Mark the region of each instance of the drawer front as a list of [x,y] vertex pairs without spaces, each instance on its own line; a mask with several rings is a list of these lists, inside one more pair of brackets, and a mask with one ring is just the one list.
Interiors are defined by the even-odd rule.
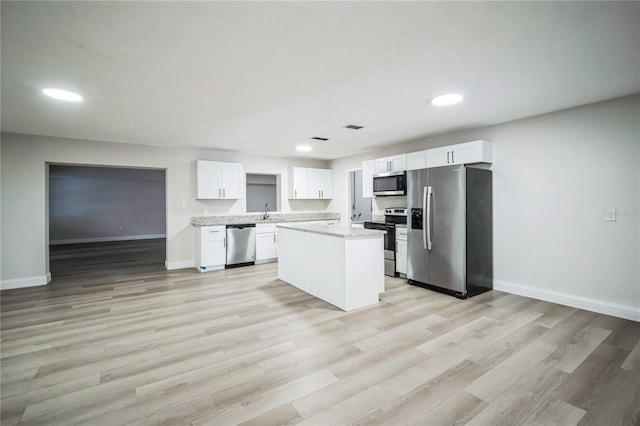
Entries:
[[260,223],[256,224],[256,232],[257,234],[266,233],[272,233],[277,232],[275,223],[271,223],[265,224]]

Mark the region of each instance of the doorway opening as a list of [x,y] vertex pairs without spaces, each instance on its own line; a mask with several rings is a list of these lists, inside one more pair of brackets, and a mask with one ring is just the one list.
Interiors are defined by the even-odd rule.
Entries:
[[357,224],[372,220],[372,198],[363,198],[362,169],[349,171],[349,183],[350,187],[349,192],[349,216],[351,219],[353,224]]
[[280,211],[280,175],[264,174],[248,174],[246,176],[246,212],[257,212]]
[[162,169],[148,169],[58,164],[48,164],[48,201],[48,234],[49,266],[54,286],[57,282],[56,278],[83,277],[83,279],[103,276],[124,275],[134,272],[164,271],[166,254],[166,171]]

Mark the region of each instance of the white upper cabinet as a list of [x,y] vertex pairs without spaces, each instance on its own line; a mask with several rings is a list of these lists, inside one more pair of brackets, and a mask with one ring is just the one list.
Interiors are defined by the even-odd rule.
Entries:
[[492,163],[493,159],[491,142],[482,140],[468,142],[439,148],[430,149],[426,151],[426,167],[435,167],[460,164],[485,163]]
[[406,170],[418,170],[426,168],[426,150],[421,151],[409,153],[408,152],[406,160]]
[[376,173],[388,172],[395,171],[405,171],[407,164],[407,154],[401,154],[393,156],[381,158],[376,160]]
[[328,169],[305,168],[299,167],[292,167],[289,171],[289,199],[332,199],[332,171]]
[[317,182],[317,187],[308,186],[307,189],[310,193],[310,195],[314,193],[313,191],[317,190],[319,194],[319,198],[325,200],[330,200],[333,196],[333,184],[332,173],[330,169],[309,169],[309,177],[314,176],[314,181]]
[[230,199],[238,199],[242,198],[242,189],[243,165],[238,163],[231,163],[221,162],[221,172],[220,176],[221,188],[223,192],[223,198]]
[[376,172],[376,160],[362,161],[362,198],[373,198],[373,176]]
[[289,171],[289,199],[307,199],[307,185],[308,169],[300,167],[292,167]]
[[216,161],[197,160],[197,199],[238,199],[242,198],[242,181],[244,168],[242,164],[238,163],[228,163]]

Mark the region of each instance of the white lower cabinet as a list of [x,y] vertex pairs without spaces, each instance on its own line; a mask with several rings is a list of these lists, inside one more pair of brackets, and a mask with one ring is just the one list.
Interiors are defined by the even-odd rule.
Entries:
[[403,227],[396,227],[396,272],[402,276],[406,276],[407,272],[408,253],[407,252],[407,228]]
[[203,226],[196,229],[196,267],[199,271],[204,272],[213,270],[224,269],[226,262],[226,226]]
[[256,224],[256,264],[261,263],[273,262],[277,260],[278,255],[277,234],[277,229],[275,224]]

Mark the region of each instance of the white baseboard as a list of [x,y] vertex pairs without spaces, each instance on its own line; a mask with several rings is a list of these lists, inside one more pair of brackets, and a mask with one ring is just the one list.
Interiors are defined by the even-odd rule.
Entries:
[[122,241],[150,239],[166,238],[166,234],[147,234],[143,235],[137,235],[119,236],[107,237],[85,238],[74,239],[56,240],[52,240],[48,243],[51,245],[74,244],[99,242]]
[[170,270],[182,269],[189,268],[195,268],[195,262],[193,261],[183,261],[171,262],[165,261],[165,269]]
[[52,274],[48,273],[44,276],[38,276],[22,278],[4,280],[0,281],[0,290],[4,290],[37,286],[41,286],[46,285],[51,281],[51,275]]
[[500,291],[560,304],[577,308],[622,318],[640,322],[640,307],[636,307],[627,305],[622,305],[610,302],[563,293],[522,285],[496,280],[494,280],[493,288]]

